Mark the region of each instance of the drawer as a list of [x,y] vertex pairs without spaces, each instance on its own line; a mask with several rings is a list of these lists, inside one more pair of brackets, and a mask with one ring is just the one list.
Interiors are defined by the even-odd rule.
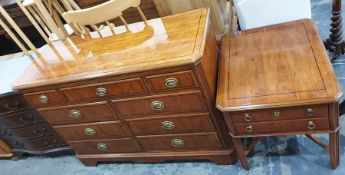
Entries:
[[64,146],[68,146],[66,142],[58,135],[50,135],[52,136],[47,136],[35,139],[19,139],[15,140],[15,139],[10,140],[6,140],[6,142],[10,145],[12,149],[22,149],[35,150],[39,151],[40,150],[44,150],[51,149]]
[[33,124],[44,121],[44,120],[36,110],[29,110],[10,115],[4,117],[0,117],[0,124],[1,128],[16,128],[25,126]]
[[102,140],[92,141],[83,142],[79,141],[74,141],[69,143],[78,154],[101,154],[122,153],[131,153],[140,151],[140,149],[135,141],[131,139],[127,138],[123,139]]
[[94,84],[69,88],[61,89],[61,92],[66,96],[69,101],[74,102],[86,100],[90,100],[94,99],[94,100],[107,98],[110,97],[121,97],[142,94],[146,93],[147,91],[142,80],[138,78],[134,79],[132,79],[120,81],[103,83],[98,84]]
[[208,113],[202,114],[186,115],[166,117],[152,118],[126,121],[135,135],[160,134],[171,133],[185,132],[208,131],[213,131],[214,127],[212,122]]
[[328,106],[329,105],[326,104],[322,105],[303,106],[295,107],[291,107],[274,109],[258,110],[242,112],[235,112],[230,115],[235,123],[250,122],[272,121],[283,120],[295,119],[314,118],[327,118],[328,116]]
[[192,112],[204,111],[207,109],[205,105],[202,100],[203,100],[201,95],[199,91],[192,91],[194,92],[189,92],[173,94],[152,96],[137,98],[128,99],[120,100],[116,100],[112,101],[115,106],[120,114],[126,118],[137,118],[149,115],[155,115],[171,113]]
[[105,102],[100,102],[96,103],[93,103],[67,106],[51,108],[39,109],[39,112],[43,115],[41,116],[51,124],[53,125],[66,124],[80,123],[93,122],[97,122],[113,120],[117,119],[117,117],[115,117],[113,112],[109,105]]
[[127,130],[124,126],[120,121],[112,121],[110,122],[102,122],[86,124],[72,125],[56,126],[54,127],[59,134],[67,140],[83,140],[102,139],[109,139],[119,137],[129,137],[130,135]]
[[197,87],[197,83],[194,76],[192,71],[183,71],[185,72],[180,72],[167,74],[150,76],[147,76],[146,79],[152,91],[159,91],[172,90],[188,88],[193,88]]
[[237,131],[237,135],[248,135],[263,134],[267,133],[294,132],[308,131],[319,130],[325,130],[329,129],[329,123],[328,118],[314,118],[312,119],[301,119],[297,120],[275,121],[267,122],[249,123],[245,123],[235,124],[236,129]]
[[177,150],[175,151],[182,150],[207,150],[218,149],[222,148],[221,144],[218,137],[216,133],[203,133],[199,134],[185,134],[167,135],[147,136],[143,136],[137,137],[139,140],[145,151],[162,151],[160,150],[172,151]]
[[11,113],[19,110],[25,108],[30,107],[29,105],[24,99],[21,95],[17,94],[14,94],[10,95],[4,95],[4,96],[0,98],[0,114],[2,115]]
[[15,129],[3,129],[1,132],[2,137],[14,138],[19,139],[28,139],[37,137],[41,137],[46,135],[55,134],[56,132],[48,123],[44,122],[43,123],[39,123],[37,124],[19,128]]
[[37,107],[43,107],[53,105],[62,104],[64,103],[64,99],[54,90],[49,90],[51,91],[46,91],[38,92],[34,93],[24,94],[25,99],[34,106]]

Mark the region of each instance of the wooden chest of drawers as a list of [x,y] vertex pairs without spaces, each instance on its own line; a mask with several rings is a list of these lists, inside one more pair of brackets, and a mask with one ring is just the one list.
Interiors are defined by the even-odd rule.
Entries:
[[[72,46],[64,43],[73,56],[74,63],[69,61],[58,63],[48,54],[49,46],[42,49],[42,58],[48,63],[43,67],[32,66],[25,76],[18,80],[14,87],[23,92],[25,97],[32,105],[36,106],[41,114],[74,149],[83,163],[87,165],[94,165],[98,162],[105,161],[124,161],[153,162],[169,160],[180,160],[207,159],[222,164],[233,163],[235,159],[230,139],[227,133],[225,123],[219,111],[215,110],[215,90],[218,62],[216,40],[208,22],[209,11],[205,9],[149,21],[149,25],[139,32],[149,40],[137,43],[138,34],[120,34],[107,39],[84,40],[77,38],[71,38],[76,47],[82,48],[81,52],[76,53],[71,50]],[[93,49],[94,44],[103,45],[108,49],[87,51],[88,48]],[[122,46],[110,44],[117,41],[129,44],[124,50]],[[94,56],[89,60],[83,60],[90,51]],[[142,24],[129,25],[135,29]],[[182,25],[182,21],[187,24]]]
[[40,114],[29,105],[22,96],[21,94],[14,92],[9,92],[1,95],[0,100],[0,136],[10,147],[15,156],[20,158],[25,154],[31,154],[40,155],[56,153],[61,151],[66,152],[71,152],[70,148],[67,144],[46,121],[42,118]]

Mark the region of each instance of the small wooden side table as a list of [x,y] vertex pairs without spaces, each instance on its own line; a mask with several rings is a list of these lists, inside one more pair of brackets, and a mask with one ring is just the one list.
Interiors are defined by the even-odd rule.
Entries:
[[[320,38],[315,25],[311,20],[300,20],[292,22],[244,31],[240,33],[225,36],[222,41],[222,51],[219,82],[217,96],[217,108],[222,111],[237,154],[244,168],[249,169],[246,157],[254,147],[259,138],[263,136],[290,135],[304,134],[313,141],[324,148],[330,155],[331,167],[336,168],[339,164],[339,141],[338,100],[343,95],[333,70],[324,46]],[[329,134],[329,147],[311,135],[325,133]],[[254,137],[252,144],[245,150],[241,142],[241,138]]]

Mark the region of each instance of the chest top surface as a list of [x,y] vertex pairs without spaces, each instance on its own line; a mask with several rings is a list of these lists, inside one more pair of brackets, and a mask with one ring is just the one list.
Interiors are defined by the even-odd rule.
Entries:
[[244,31],[236,35],[228,35],[223,38],[221,63],[219,84],[217,95],[217,107],[223,111],[235,111],[297,105],[322,103],[327,102],[335,102],[341,97],[342,93],[325,49],[317,31],[315,24],[309,20],[301,20],[292,22],[250,30]]
[[129,26],[130,32],[126,32],[125,26],[116,27],[114,36],[110,30],[102,30],[102,39],[95,31],[92,36],[80,37],[73,37],[70,39],[54,42],[39,49],[41,55],[34,59],[27,69],[16,81],[13,85],[13,89],[25,89],[34,87],[43,86],[89,79],[143,71],[174,66],[191,64],[199,60],[203,53],[207,31],[209,11],[206,8],[175,15],[149,20],[147,26],[142,22],[131,24]]

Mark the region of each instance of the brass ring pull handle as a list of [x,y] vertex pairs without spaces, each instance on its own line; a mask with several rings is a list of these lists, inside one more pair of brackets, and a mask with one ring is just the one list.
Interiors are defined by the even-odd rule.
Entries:
[[178,80],[175,78],[167,78],[165,81],[165,83],[166,87],[171,88],[176,87],[178,84]]
[[252,132],[253,130],[253,126],[251,124],[249,127],[248,125],[245,129],[246,132]]
[[184,146],[184,140],[180,139],[173,139],[171,143],[172,145],[172,146],[176,147],[180,147]]
[[81,112],[78,110],[71,110],[70,113],[70,117],[74,119],[78,119],[81,118]]
[[309,116],[313,115],[314,113],[313,109],[311,108],[307,108],[306,111],[306,115]]
[[95,130],[91,128],[85,128],[84,132],[86,136],[92,136],[96,135],[96,130]]
[[151,103],[151,109],[156,111],[161,110],[163,110],[165,106],[163,102],[159,101],[154,101],[152,102]]
[[44,95],[40,95],[39,98],[39,102],[43,104],[44,104],[48,103],[49,99],[48,97]]
[[244,120],[248,122],[252,121],[252,118],[250,114],[246,113],[244,119],[246,119]]
[[163,121],[162,124],[162,128],[166,130],[173,130],[175,127],[175,123],[171,121]]
[[108,95],[107,94],[107,89],[102,87],[100,87],[96,89],[96,95],[97,95],[101,97]]
[[97,149],[102,152],[105,152],[109,150],[108,145],[104,143],[101,143],[97,144]]
[[308,124],[308,129],[312,130],[316,128],[316,124],[312,121],[309,121]]
[[276,111],[274,112],[273,113],[273,114],[275,117],[279,117],[280,115],[280,111]]

